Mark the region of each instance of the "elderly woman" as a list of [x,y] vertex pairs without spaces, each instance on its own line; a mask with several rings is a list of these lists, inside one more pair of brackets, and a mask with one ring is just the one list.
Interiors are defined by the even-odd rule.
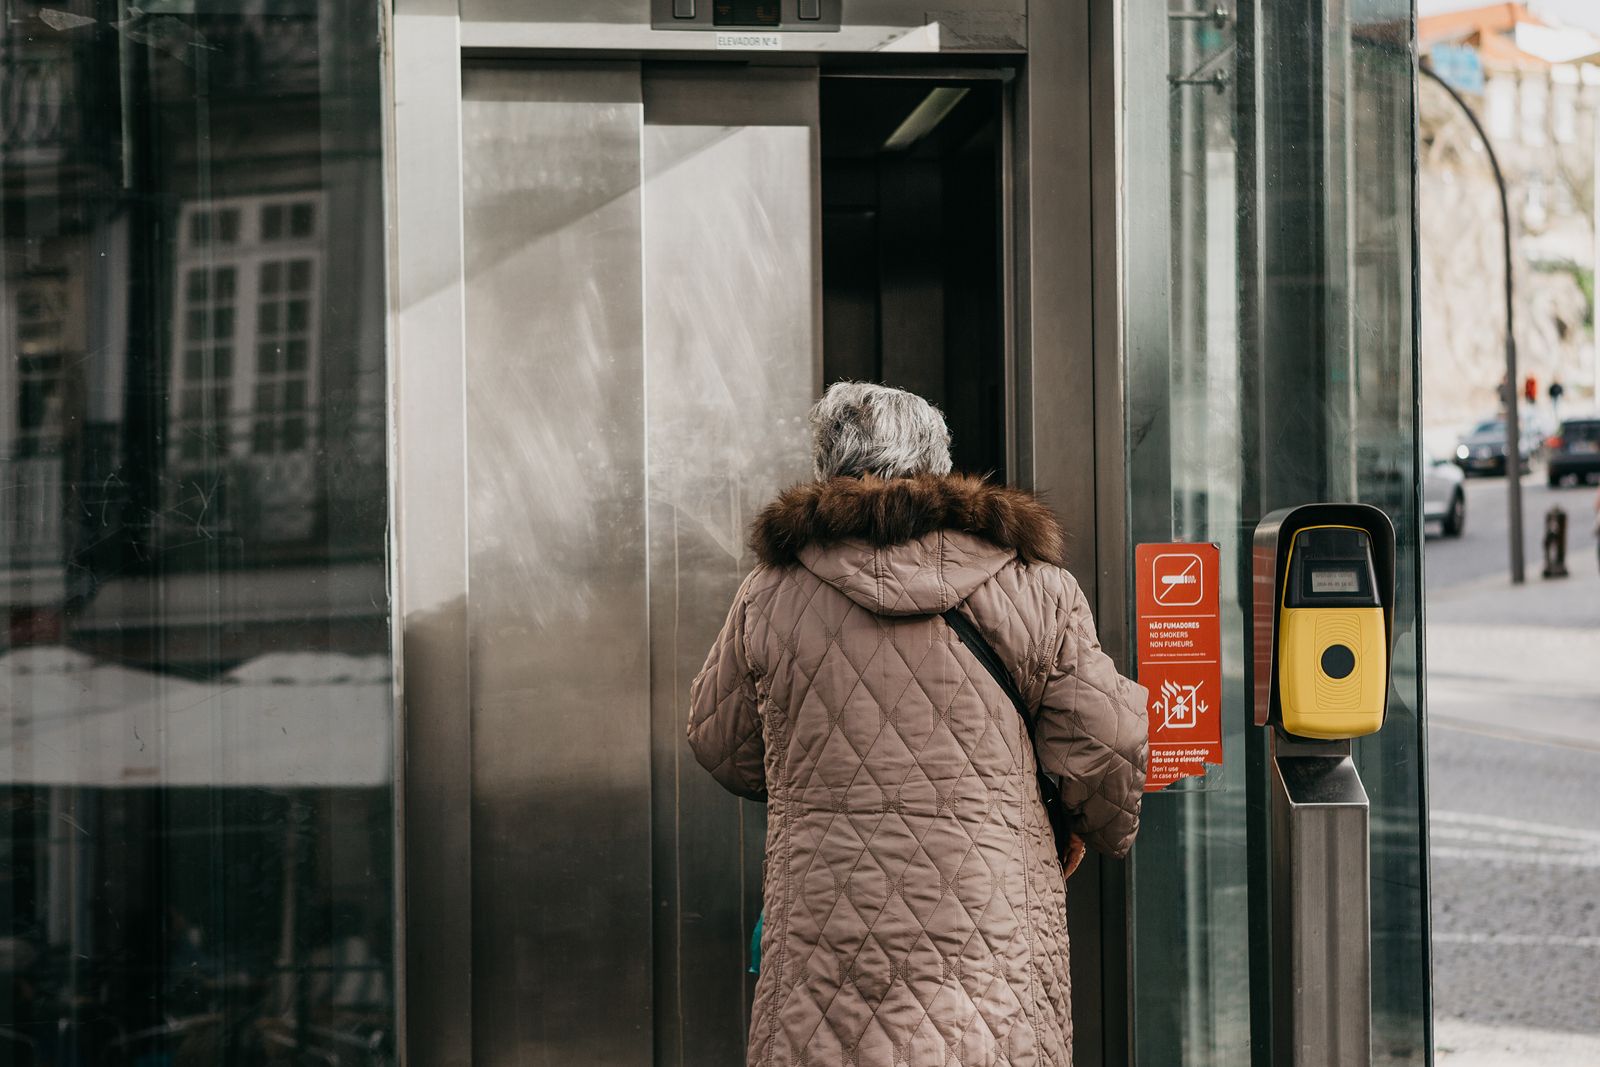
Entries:
[[[816,481],[787,490],[760,514],[751,539],[760,564],[745,580],[691,694],[690,742],[700,762],[730,791],[768,803],[762,951],[748,1051],[749,1065],[956,1065],[1065,1065],[1070,1063],[1069,973],[1064,872],[1035,776],[1037,765],[1057,777],[1073,830],[1087,845],[1112,856],[1125,856],[1137,830],[1147,747],[1146,693],[1119,673],[1098,645],[1088,603],[1072,576],[1058,565],[1064,539],[1048,509],[1025,492],[950,473],[949,435],[940,412],[914,394],[873,385],[840,382],[812,410]],[[977,627],[1033,715],[1032,734],[1005,690],[941,614],[952,609]]]

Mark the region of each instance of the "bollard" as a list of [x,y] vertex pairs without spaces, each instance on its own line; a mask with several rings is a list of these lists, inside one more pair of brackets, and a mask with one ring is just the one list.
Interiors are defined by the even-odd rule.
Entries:
[[1544,552],[1545,563],[1542,577],[1546,579],[1568,577],[1568,572],[1565,564],[1567,513],[1558,506],[1553,506],[1547,512],[1545,519]]

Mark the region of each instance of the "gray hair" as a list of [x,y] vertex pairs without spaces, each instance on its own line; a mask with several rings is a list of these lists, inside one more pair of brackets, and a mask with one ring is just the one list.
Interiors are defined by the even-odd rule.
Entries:
[[809,413],[816,478],[871,475],[886,479],[926,474],[942,475],[951,471],[950,434],[942,413],[925,399],[907,391],[869,383],[843,381],[830,386]]

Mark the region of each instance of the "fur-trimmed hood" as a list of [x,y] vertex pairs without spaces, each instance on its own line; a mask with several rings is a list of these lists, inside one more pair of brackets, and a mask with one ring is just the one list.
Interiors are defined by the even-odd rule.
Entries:
[[899,479],[841,477],[798,485],[784,492],[759,515],[752,528],[751,548],[763,562],[777,567],[799,563],[868,609],[880,614],[924,614],[948,610],[1010,561],[1059,563],[1063,549],[1062,530],[1047,508],[1028,492],[961,475],[929,476]]
[[801,547],[854,538],[879,548],[904,543],[943,529],[968,533],[1013,552],[1027,562],[1061,563],[1064,534],[1050,511],[1033,494],[966,475],[927,475],[900,479],[837,477],[826,481],[803,483],[784,492],[761,512],[752,527],[751,548],[763,562],[779,566],[796,562]]

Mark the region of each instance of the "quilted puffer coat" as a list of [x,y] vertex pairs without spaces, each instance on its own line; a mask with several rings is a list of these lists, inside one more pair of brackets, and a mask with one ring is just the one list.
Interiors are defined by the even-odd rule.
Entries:
[[[751,1067],[1068,1065],[1071,1033],[1065,889],[1051,830],[1037,791],[1035,761],[1058,776],[1077,831],[1093,849],[1122,857],[1137,830],[1147,747],[1146,694],[1100,651],[1086,599],[1072,577],[1057,565],[1062,534],[1047,510],[1027,493],[952,476],[888,480],[840,478],[793,488],[768,507],[755,524],[753,546],[762,562],[744,583],[691,694],[690,742],[700,762],[729,790],[768,803],[761,963],[748,1048]],[[1037,718],[1034,746],[1011,701],[938,614],[959,604],[1000,656]]]

